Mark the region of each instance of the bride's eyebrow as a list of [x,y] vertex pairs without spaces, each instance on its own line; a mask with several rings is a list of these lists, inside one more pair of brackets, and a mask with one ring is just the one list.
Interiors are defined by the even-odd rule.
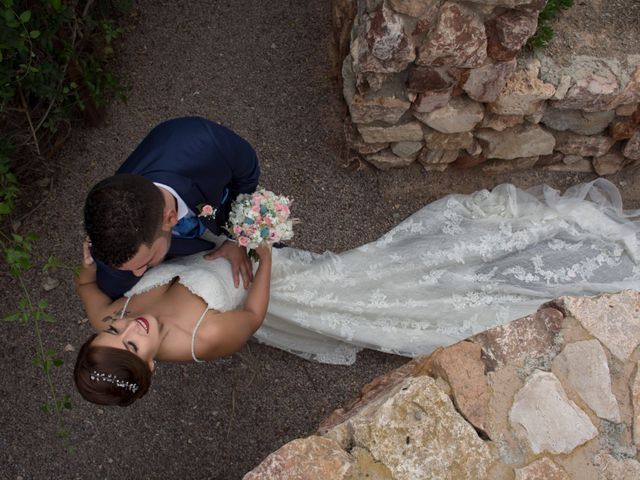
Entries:
[[111,315],[106,315],[102,320],[102,322],[114,321],[115,319],[116,318]]

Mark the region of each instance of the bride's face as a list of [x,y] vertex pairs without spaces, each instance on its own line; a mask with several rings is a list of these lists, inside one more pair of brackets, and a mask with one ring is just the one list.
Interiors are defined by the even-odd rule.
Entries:
[[145,315],[115,319],[106,324],[105,328],[100,332],[92,343],[92,346],[101,346],[127,350],[134,354],[150,366],[151,371],[154,367],[153,361],[159,349],[161,341],[160,332],[160,325],[157,319],[150,315]]

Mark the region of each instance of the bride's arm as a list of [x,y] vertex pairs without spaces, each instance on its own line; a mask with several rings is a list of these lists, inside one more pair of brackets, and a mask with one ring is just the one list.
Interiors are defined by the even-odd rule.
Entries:
[[96,266],[90,254],[87,242],[83,242],[83,260],[82,267],[78,275],[74,278],[74,282],[76,289],[85,309],[88,318],[93,328],[97,331],[101,331],[104,327],[103,319],[111,314],[114,314],[114,309],[119,300],[113,302],[110,297],[101,291],[97,285],[96,278]]
[[258,267],[243,307],[237,310],[217,314],[208,322],[206,330],[202,332],[203,336],[199,337],[205,347],[196,355],[203,360],[210,360],[230,355],[239,350],[261,325],[266,315],[269,301],[272,257],[271,246],[261,246],[256,251],[260,258]]

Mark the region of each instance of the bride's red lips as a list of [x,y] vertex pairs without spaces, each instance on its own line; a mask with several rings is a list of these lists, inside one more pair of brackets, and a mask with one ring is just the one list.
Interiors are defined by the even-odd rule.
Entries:
[[137,317],[135,320],[144,328],[147,334],[149,333],[149,323],[145,318],[141,317]]

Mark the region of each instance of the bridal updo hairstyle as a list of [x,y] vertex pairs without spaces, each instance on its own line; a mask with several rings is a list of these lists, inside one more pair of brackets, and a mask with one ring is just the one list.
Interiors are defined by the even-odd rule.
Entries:
[[86,199],[84,209],[84,227],[91,241],[91,252],[94,257],[113,267],[118,267],[134,257],[142,244],[151,245],[157,237],[162,225],[164,198],[158,187],[151,181],[143,176],[132,174],[116,174],[97,183],[90,191]]
[[84,344],[78,354],[74,370],[74,380],[77,388],[84,399],[95,404],[108,405],[128,406],[146,394],[151,384],[152,373],[147,364],[138,357],[129,351],[108,347],[92,347],[91,345],[97,334],[93,334]]

